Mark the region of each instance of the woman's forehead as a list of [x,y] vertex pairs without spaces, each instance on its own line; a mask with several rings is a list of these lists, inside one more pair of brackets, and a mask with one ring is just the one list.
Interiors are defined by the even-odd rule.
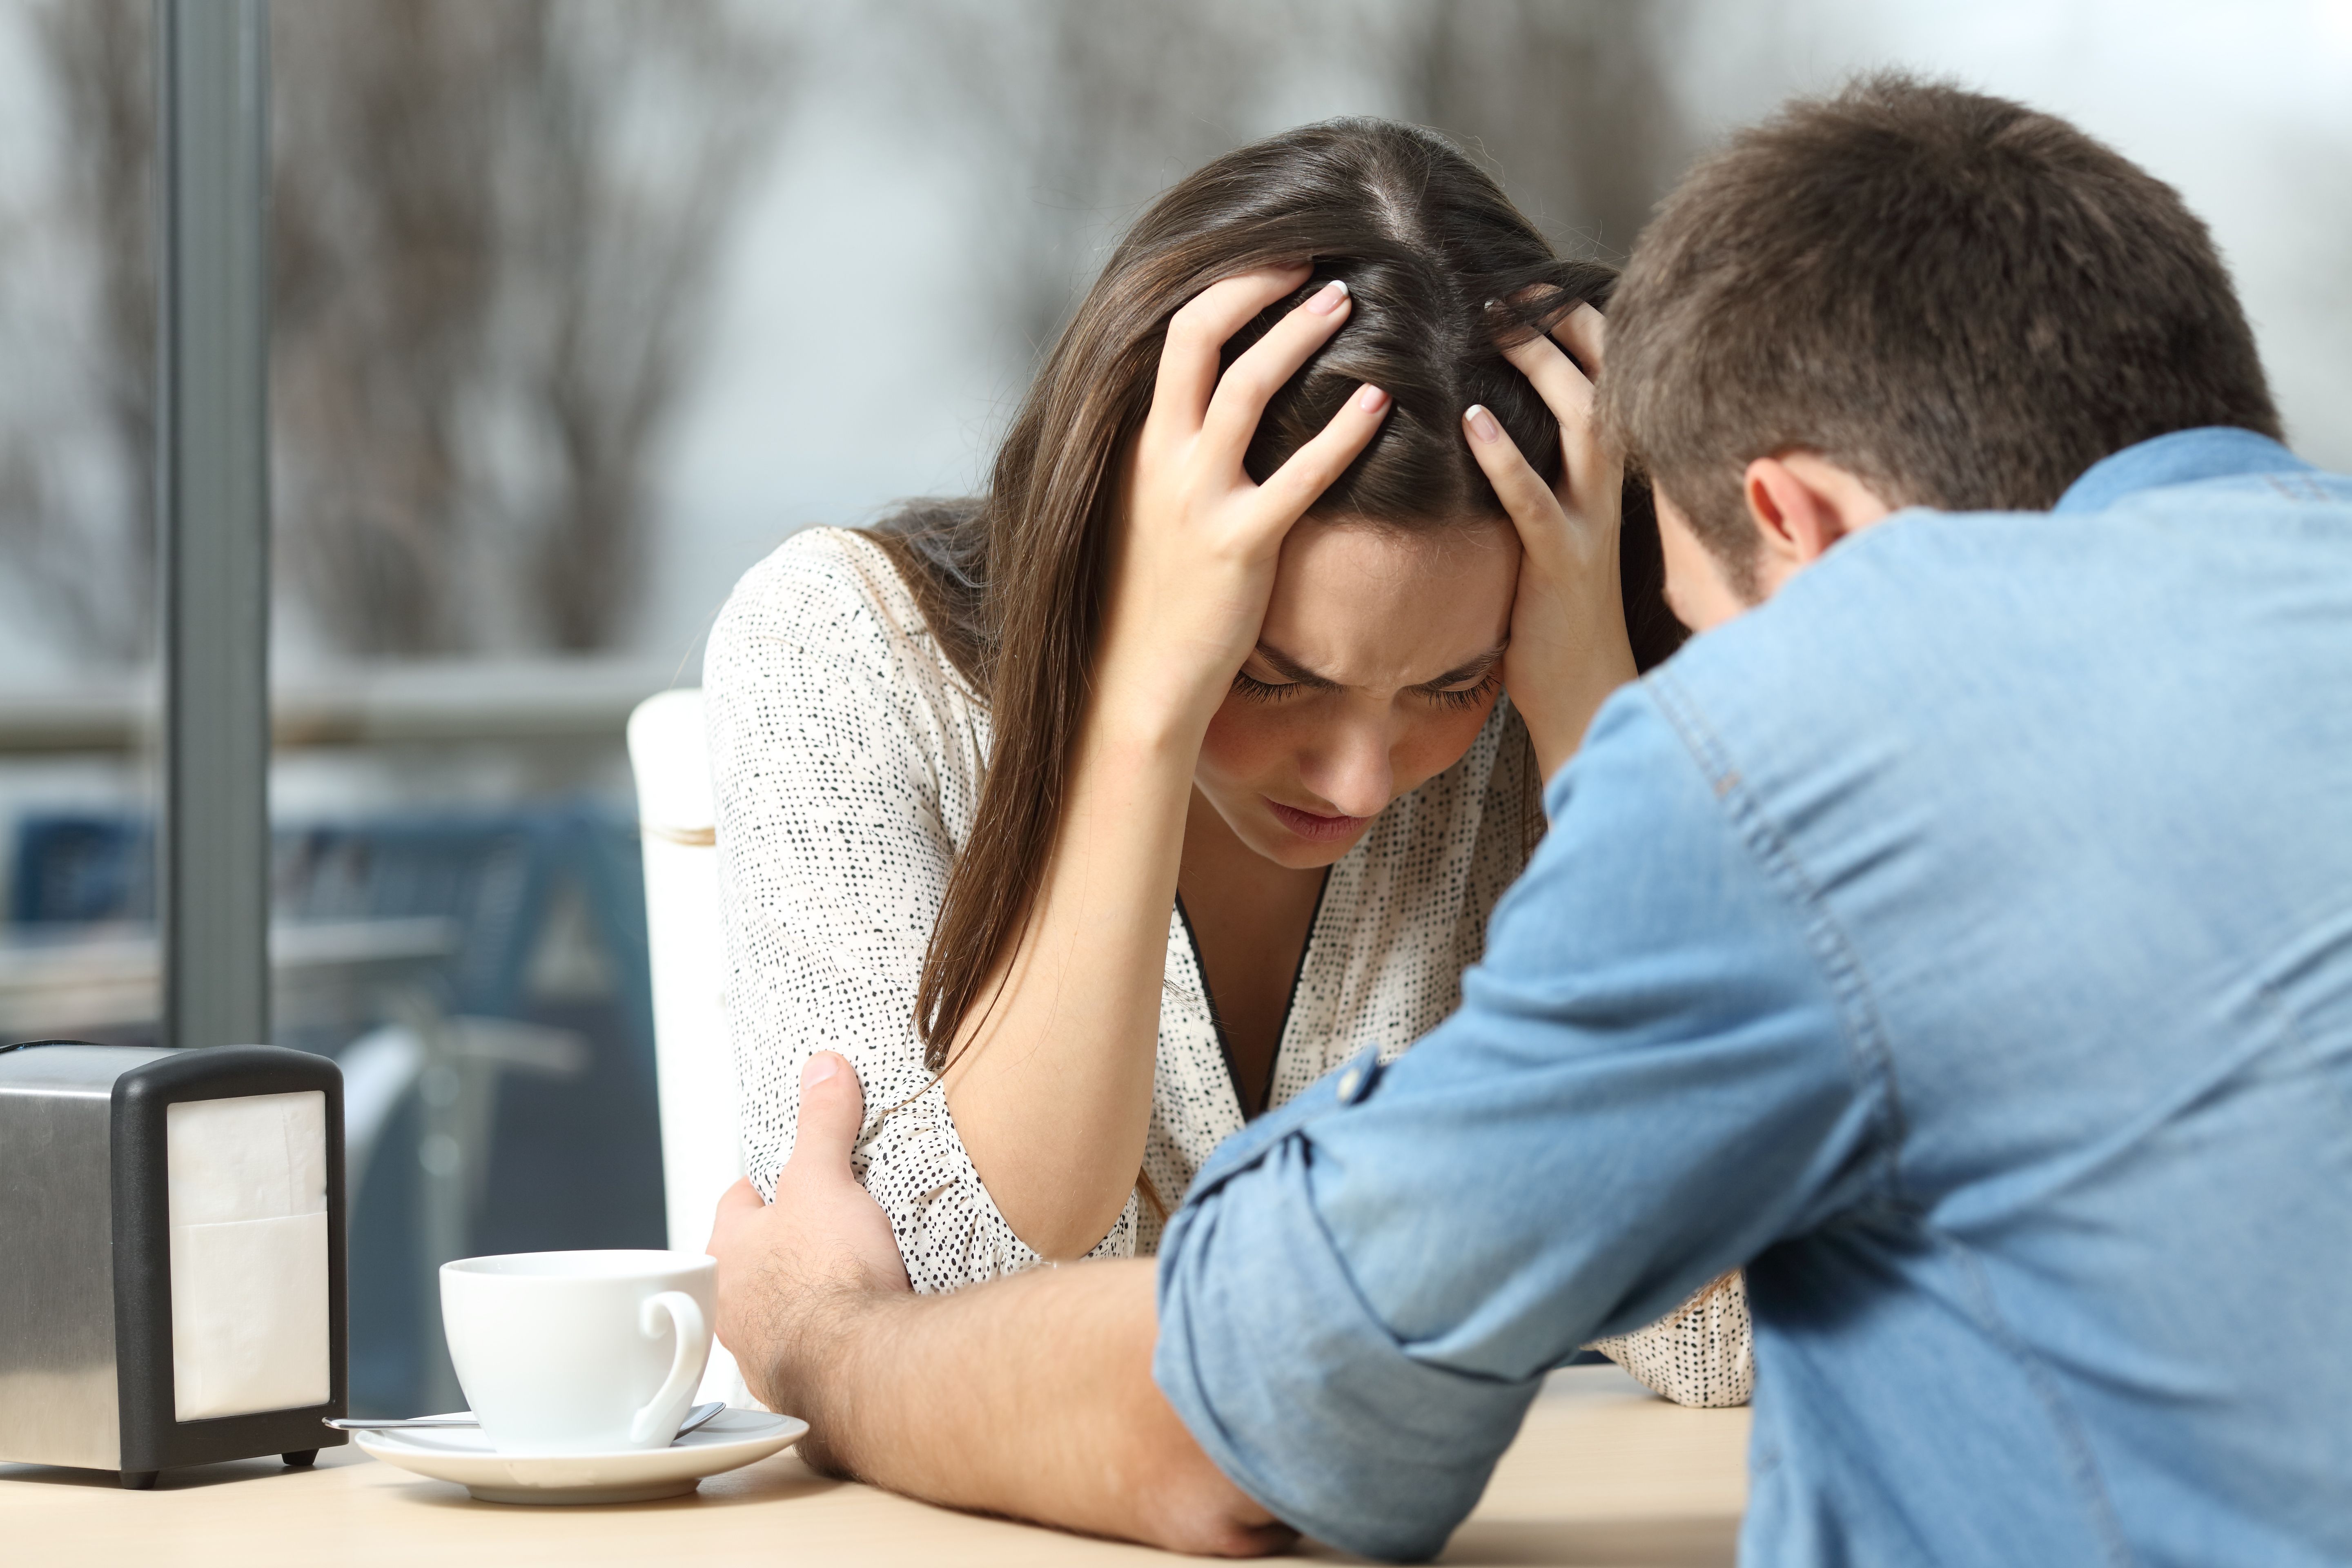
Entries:
[[1295,527],[1283,548],[1262,639],[1294,663],[1340,685],[1386,688],[1423,684],[1490,652],[1506,641],[1520,552],[1515,533],[1507,520],[1434,521],[1413,528],[1341,519],[1304,521]]

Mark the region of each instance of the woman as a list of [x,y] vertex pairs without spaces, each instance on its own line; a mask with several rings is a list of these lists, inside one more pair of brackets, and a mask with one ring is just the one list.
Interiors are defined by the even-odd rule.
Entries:
[[[751,1172],[764,1193],[790,1152],[803,1063],[827,1048],[855,1062],[870,1108],[858,1175],[889,1215],[915,1289],[945,1289],[1047,1260],[1143,1252],[1220,1140],[1368,1044],[1396,1054],[1451,1011],[1492,909],[1541,833],[1539,795],[1608,691],[1671,650],[1681,633],[1663,609],[1654,523],[1588,430],[1590,384],[1545,328],[1596,361],[1606,268],[1562,261],[1477,168],[1427,132],[1362,120],[1309,127],[1235,152],[1178,184],[1137,222],[1050,355],[1003,443],[985,498],[917,505],[872,533],[803,531],[743,579],[714,633],[708,665],[734,1031]],[[1731,1278],[1659,1325],[1602,1346],[1659,1391],[1691,1404],[1743,1399],[1749,1377],[1746,1303]],[[1642,508],[1620,560],[1620,493]]]

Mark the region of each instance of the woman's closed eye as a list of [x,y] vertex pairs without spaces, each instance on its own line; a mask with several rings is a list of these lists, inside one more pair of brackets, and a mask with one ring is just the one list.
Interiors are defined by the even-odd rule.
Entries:
[[[1441,708],[1457,710],[1474,709],[1487,700],[1500,685],[1501,660],[1497,656],[1483,661],[1483,668],[1450,672],[1431,682],[1407,689],[1410,694]],[[1232,687],[1237,694],[1252,701],[1276,704],[1312,691],[1337,689],[1332,682],[1314,678],[1288,679],[1254,676],[1245,668],[1235,674]]]
[[1451,710],[1465,710],[1476,708],[1490,698],[1501,683],[1504,648],[1499,647],[1411,689],[1416,695],[1435,705]]
[[1303,681],[1263,680],[1253,677],[1245,671],[1237,671],[1234,679],[1234,689],[1236,693],[1250,700],[1271,703],[1283,701],[1295,695],[1318,688],[1316,684]]
[[1419,695],[1438,705],[1457,710],[1475,708],[1491,697],[1500,682],[1500,667],[1498,661],[1466,685],[1456,683],[1442,687],[1427,686],[1414,689]]

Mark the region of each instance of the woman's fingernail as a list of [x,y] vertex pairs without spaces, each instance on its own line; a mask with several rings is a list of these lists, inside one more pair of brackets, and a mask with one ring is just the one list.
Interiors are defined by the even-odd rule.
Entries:
[[804,1067],[802,1081],[803,1088],[820,1082],[835,1075],[839,1069],[841,1058],[833,1053],[819,1053],[812,1056]]
[[1465,421],[1475,437],[1481,441],[1491,442],[1499,438],[1502,433],[1498,424],[1484,406],[1474,405],[1465,413]]
[[1305,308],[1307,312],[1317,314],[1327,314],[1336,310],[1349,294],[1349,287],[1344,280],[1334,279],[1306,302]]
[[1389,394],[1376,385],[1366,384],[1356,396],[1357,405],[1365,412],[1377,412],[1386,406],[1389,401]]

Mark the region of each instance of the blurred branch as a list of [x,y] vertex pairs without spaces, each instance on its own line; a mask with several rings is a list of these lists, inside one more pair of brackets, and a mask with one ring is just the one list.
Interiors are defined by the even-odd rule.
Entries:
[[[722,0],[305,0],[273,10],[276,506],[282,579],[323,636],[355,654],[429,653],[501,646],[590,649],[613,641],[640,583],[650,462],[700,341],[712,263],[781,108],[785,50],[775,25]],[[85,418],[103,426],[117,504],[72,485],[47,434],[18,421],[0,436],[0,542],[83,652],[120,659],[136,653],[150,616],[153,544],[149,500],[154,291],[149,207],[151,85],[143,0],[32,0],[33,34],[54,89],[61,166],[50,208],[30,227],[68,235],[92,258]]]
[[1399,73],[1406,117],[1444,130],[1488,164],[1517,203],[1564,251],[1621,263],[1652,207],[1672,184],[1696,148],[1696,134],[1680,115],[1669,89],[1665,61],[1693,8],[1686,3],[1627,4],[1622,0],[1431,0],[1412,10],[1422,26],[1404,37]]
[[898,7],[893,17],[912,55],[932,67],[907,81],[913,109],[954,133],[971,156],[992,223],[971,254],[988,274],[1005,327],[1034,357],[1048,345],[1100,267],[1108,243],[1150,198],[1197,166],[1274,127],[1257,124],[1257,113],[1309,47],[1347,51],[1356,27],[1317,26],[1302,0],[1208,0],[1180,6],[1142,0],[943,0]]
[[[30,214],[11,237],[19,255],[42,243],[62,247],[62,269],[83,291],[82,310],[60,310],[74,291],[34,267],[36,297],[17,309],[67,339],[68,384],[41,388],[42,418],[10,420],[0,431],[0,544],[21,569],[26,606],[77,646],[110,663],[134,662],[151,647],[155,559],[152,494],[156,296],[151,263],[152,99],[147,5],[141,0],[51,0],[26,13],[32,48],[47,64],[57,112],[71,132],[60,139],[51,211]],[[60,429],[76,391],[88,400],[83,443]],[[93,459],[103,470],[97,484],[75,469]]]
[[[286,458],[280,514],[321,617],[361,651],[435,652],[508,638],[572,650],[606,646],[619,630],[640,578],[649,460],[698,342],[712,261],[781,103],[782,44],[719,0],[315,0],[278,10],[283,320],[278,353]],[[505,604],[481,590],[503,580]]]
[[1696,4],[1690,0],[1208,0],[1184,7],[1128,0],[927,0],[890,13],[908,58],[930,65],[909,78],[909,109],[971,148],[977,185],[986,185],[987,238],[971,248],[990,272],[1006,322],[1034,356],[1050,340],[1100,264],[1104,247],[1150,197],[1208,159],[1301,118],[1291,104],[1302,89],[1444,131],[1482,161],[1563,249],[1617,260],[1696,146],[1669,91],[1665,65]]
[[[699,342],[715,249],[773,121],[782,53],[774,42],[732,23],[721,5],[667,3],[655,26],[639,8],[567,2],[560,26],[543,16],[541,92],[517,106],[522,122],[502,137],[510,201],[506,238],[509,374],[522,405],[544,411],[551,486],[523,522],[532,586],[552,645],[570,650],[606,643],[641,576],[646,481],[654,446]],[[670,143],[655,149],[632,142],[657,132]]]
[[[699,345],[719,243],[774,129],[788,53],[775,13],[720,0],[307,0],[275,8],[278,519],[287,595],[331,641],[366,654],[607,646],[622,627],[643,579],[651,466]],[[1667,88],[1667,64],[1698,0],[897,0],[851,24],[888,52],[877,74],[973,204],[977,232],[963,252],[1024,363],[1051,340],[1119,227],[1170,183],[1216,154],[1338,101],[1454,133],[1565,247],[1617,258],[1693,147]],[[47,430],[19,421],[0,436],[0,539],[50,615],[89,650],[128,658],[145,633],[153,555],[147,500],[152,339],[144,0],[23,0],[55,87],[62,163],[47,224],[88,255],[84,467],[112,465],[112,485],[82,483]]]
[[416,653],[460,647],[468,639],[460,544],[474,504],[464,448],[472,397],[486,377],[498,272],[499,213],[489,169],[499,95],[531,79],[534,54],[512,5],[311,0],[273,12],[276,320],[273,356],[277,504],[283,568],[334,635],[356,650]]

